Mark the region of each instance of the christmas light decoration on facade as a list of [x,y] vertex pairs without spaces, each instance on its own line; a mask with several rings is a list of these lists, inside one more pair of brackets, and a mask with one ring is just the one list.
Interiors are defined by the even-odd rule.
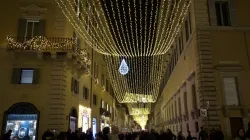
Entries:
[[18,51],[37,52],[62,52],[68,52],[72,53],[72,56],[74,56],[79,64],[80,64],[81,68],[85,69],[88,74],[90,72],[89,68],[91,64],[90,58],[88,57],[87,52],[87,51],[83,49],[81,50],[76,46],[75,41],[73,38],[66,38],[62,39],[48,38],[41,36],[37,36],[30,38],[22,38],[18,40],[13,37],[9,36],[8,35],[6,39],[7,41],[7,51]]

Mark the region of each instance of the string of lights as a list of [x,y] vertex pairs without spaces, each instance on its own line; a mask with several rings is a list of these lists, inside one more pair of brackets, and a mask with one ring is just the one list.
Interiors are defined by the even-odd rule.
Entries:
[[[136,1],[101,0],[94,4],[96,0],[92,1],[78,0],[79,4],[74,0],[55,0],[60,9],[71,24],[79,36],[90,46],[98,52],[107,55],[134,57],[137,56],[152,56],[166,53],[169,48],[169,45],[165,46],[165,42],[172,43],[168,41],[175,39],[176,35],[175,33],[179,30],[181,22],[176,22],[181,19],[186,15],[189,4],[191,0],[181,0],[177,1],[172,4],[172,0],[164,0],[160,1],[156,0]],[[87,29],[85,28],[88,23],[92,26],[94,24],[98,24],[98,26]],[[85,5],[90,5],[93,10],[89,10]],[[89,21],[86,21],[86,15],[90,19]],[[82,8],[79,9],[80,4]],[[171,9],[171,5],[173,5]],[[77,10],[75,10],[77,6]],[[93,15],[97,14],[97,16]]]
[[117,98],[118,102],[123,103],[129,103],[142,102],[142,98],[144,103],[145,102],[151,103],[155,102],[158,96],[163,70],[164,60],[164,55],[159,55],[150,58],[146,57],[126,57],[127,64],[129,68],[129,72],[127,74],[123,75],[118,71],[119,67],[119,65],[121,62],[123,58],[114,56],[105,56],[105,62],[106,62],[110,80],[113,86],[115,95]]

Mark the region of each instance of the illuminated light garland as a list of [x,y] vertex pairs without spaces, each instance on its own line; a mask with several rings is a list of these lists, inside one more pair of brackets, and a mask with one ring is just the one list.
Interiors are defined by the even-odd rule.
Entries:
[[[124,76],[119,73],[121,72],[118,71],[122,58],[113,56],[105,56],[105,60],[107,65],[107,69],[109,74],[110,80],[113,86],[114,92],[118,102],[123,103],[134,103],[140,101],[140,99],[145,98],[148,103],[152,103],[156,101],[158,96],[160,83],[161,83],[162,75],[163,75],[164,55],[160,56],[159,54],[159,56],[155,56],[150,59],[146,58],[129,57],[125,58],[127,61],[128,67],[132,68],[128,71],[130,72]],[[134,64],[131,66],[129,65]]]
[[[66,2],[62,0],[55,0],[59,6],[63,13],[70,22],[75,29],[79,36],[86,41],[86,43],[98,52],[106,55],[123,56],[133,57],[138,56],[150,56],[164,54],[169,49],[169,45],[165,46],[166,42],[172,41],[176,37],[175,33],[179,30],[181,22],[177,22],[176,23],[177,19],[182,19],[188,12],[184,9],[190,7],[186,3],[190,2],[190,0],[180,0],[173,5],[175,5],[172,11],[169,13],[169,4],[166,12],[166,0],[162,0],[161,5],[158,7],[159,1],[151,0],[152,1],[150,6],[148,6],[148,0],[145,1],[145,6],[142,6],[142,0],[139,0],[139,6],[134,1],[132,6],[128,1],[128,8],[129,12],[125,11],[124,4],[124,0],[120,1],[116,0],[116,5],[114,4],[114,0],[110,0],[111,8],[112,13],[109,13],[108,4],[103,0],[102,5],[100,1],[98,1],[98,4],[92,4],[92,7],[97,14],[97,17],[93,16],[93,11],[89,12],[88,13],[83,4],[83,0],[80,0],[82,7],[83,11],[81,11],[87,15],[84,16],[93,17],[89,22],[93,24],[94,20],[99,26],[90,28],[88,32],[85,29],[86,24],[88,24],[85,18],[81,18],[84,14],[79,13],[79,4],[72,0],[66,0]],[[145,17],[144,21],[146,22],[149,16],[151,22],[145,25],[145,31],[142,31],[143,28],[141,24],[138,26],[139,23],[142,23],[142,9],[145,8]],[[128,35],[127,19],[129,19],[130,26],[131,30],[135,28],[135,35],[132,30]],[[172,17],[173,21],[171,21],[171,24],[166,24],[168,17]],[[154,21],[153,19],[153,12],[157,15],[159,10],[160,12],[159,16],[160,17],[156,16]],[[118,11],[118,17],[114,16],[115,10],[115,6]],[[125,20],[125,30],[122,23],[122,18]],[[121,29],[116,32],[118,33],[115,37],[114,34],[116,33],[115,29]],[[139,16],[137,21],[137,11],[140,11]],[[77,6],[78,10],[76,12],[73,6]],[[130,14],[132,13],[131,8],[134,7],[134,14]],[[139,33],[137,33],[137,27],[141,27],[140,28]],[[107,18],[111,21],[114,21],[108,24]],[[121,13],[125,16],[121,18]],[[149,9],[151,11],[149,15],[148,13]],[[135,23],[131,21],[135,19]],[[130,18],[135,15],[135,18]],[[168,0],[168,4],[171,2]],[[157,6],[155,8],[155,2]],[[175,4],[178,3],[178,6]],[[156,33],[156,37],[154,37]],[[131,44],[131,40],[133,40]]]
[[78,48],[76,46],[75,42],[73,38],[70,38],[62,40],[59,42],[53,42],[53,39],[47,39],[46,37],[40,36],[36,36],[28,40],[24,40],[27,38],[23,38],[23,42],[19,42],[14,39],[13,37],[9,36],[8,35],[6,39],[7,41],[7,51],[27,51],[44,52],[48,52],[52,51],[59,52],[71,52],[77,59],[77,60],[81,65],[82,68],[83,66],[85,70],[86,68],[86,72],[89,73],[89,68],[91,64],[90,58],[88,57],[87,52],[86,50],[81,50]]
[[[172,37],[175,37],[176,37],[181,27],[181,24],[179,24],[179,25],[175,27],[174,32],[172,35],[173,36],[169,38],[171,39],[170,40],[168,43],[167,40],[164,42],[164,45],[168,44],[166,45],[169,46],[173,43],[175,38]],[[184,11],[181,13],[185,15],[181,17],[183,18],[181,19],[180,17],[177,22],[183,23],[185,19],[188,12],[189,7],[191,3],[191,0],[188,0],[186,5],[184,9],[181,9]],[[164,48],[163,53],[165,53],[169,50],[165,49]]]
[[[180,15],[177,21],[176,20],[177,16],[174,16],[174,19],[172,24],[168,28],[168,32],[169,30],[168,34],[163,40],[162,46],[166,46],[166,48],[162,48],[156,53],[158,54],[162,54],[166,53],[171,46],[175,38],[176,38],[177,32],[179,32],[181,26],[187,14],[187,12],[189,8],[191,1],[192,0],[185,0],[183,5],[184,5],[181,12],[180,11]],[[176,25],[173,31],[173,28],[172,30],[174,24],[175,25]],[[175,15],[179,14],[176,11]],[[178,8],[179,6],[179,5],[181,1],[179,1]]]

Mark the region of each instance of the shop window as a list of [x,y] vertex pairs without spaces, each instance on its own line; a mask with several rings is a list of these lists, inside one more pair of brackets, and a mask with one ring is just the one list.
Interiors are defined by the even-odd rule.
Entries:
[[23,139],[28,138],[33,140],[36,139],[37,135],[38,118],[38,111],[32,104],[26,103],[19,103],[15,104],[5,112],[4,123],[4,130],[6,134],[9,130],[13,130],[12,131],[10,138],[10,139],[14,139],[15,136],[17,140],[18,139]]
[[228,77],[230,78],[223,78],[224,89],[226,102],[226,105],[239,105],[238,92],[237,78],[235,77],[230,77],[232,78]]
[[78,94],[79,92],[79,82],[75,79],[72,77],[71,82],[71,90],[73,93]]
[[97,95],[95,94],[93,94],[93,104],[96,105],[97,105]]
[[14,68],[12,72],[12,76],[11,83],[14,84],[38,84],[39,78],[39,74],[40,70],[38,69],[26,69],[18,68]]
[[229,9],[229,5],[227,1],[217,1],[215,4],[216,13],[217,25],[220,26],[231,26],[230,19]]
[[88,98],[88,93],[89,95],[88,91],[89,93],[88,88],[84,87],[83,87],[83,98],[87,100]]

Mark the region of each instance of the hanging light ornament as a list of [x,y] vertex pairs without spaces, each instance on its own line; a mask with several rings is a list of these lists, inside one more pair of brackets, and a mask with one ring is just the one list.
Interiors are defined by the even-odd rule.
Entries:
[[119,69],[119,71],[122,75],[126,75],[128,73],[129,69],[129,68],[125,60],[126,59],[122,59]]

